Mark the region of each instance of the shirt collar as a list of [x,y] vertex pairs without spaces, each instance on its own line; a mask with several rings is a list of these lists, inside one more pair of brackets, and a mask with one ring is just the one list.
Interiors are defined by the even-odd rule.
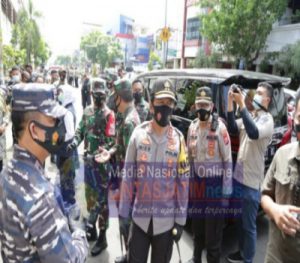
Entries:
[[122,113],[123,118],[125,119],[126,117],[132,110],[134,108],[133,105],[129,105],[131,106],[128,106],[124,112],[125,113]]
[[43,166],[37,158],[31,153],[25,149],[16,144],[14,146],[14,150],[13,157],[14,159],[24,161],[33,165],[39,170],[43,173],[44,169],[43,170]]
[[[172,139],[173,138],[173,134],[174,128],[171,123],[170,123],[165,134],[166,134],[168,139]],[[153,134],[154,133],[153,126],[153,120],[152,120],[150,121],[149,122],[147,127],[147,131],[149,134]]]
[[289,160],[295,160],[300,161],[300,147],[299,142],[293,142],[292,145],[291,150],[290,150],[288,155],[287,158]]

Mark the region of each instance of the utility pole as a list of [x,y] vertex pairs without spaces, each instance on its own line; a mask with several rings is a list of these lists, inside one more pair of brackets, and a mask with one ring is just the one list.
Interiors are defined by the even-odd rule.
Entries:
[[[163,42],[163,65],[164,69],[166,67],[167,57],[167,51],[168,53],[167,49],[168,45],[167,47],[167,42]],[[168,4],[168,0],[165,0],[165,19],[164,28],[168,27],[167,26],[167,16]]]

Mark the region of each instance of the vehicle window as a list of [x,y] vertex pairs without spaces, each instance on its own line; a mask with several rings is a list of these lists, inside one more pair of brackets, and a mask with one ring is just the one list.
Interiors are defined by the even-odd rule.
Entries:
[[216,97],[216,93],[217,89],[215,89],[213,84],[209,83],[209,84],[204,82],[200,80],[189,79],[186,79],[182,80],[177,80],[176,86],[177,100],[177,104],[175,112],[175,114],[186,118],[192,119],[196,118],[195,109],[194,102],[195,104],[196,92],[197,88],[201,87],[202,86],[207,86],[211,88],[212,88],[213,96],[213,101],[215,101],[214,98]]
[[274,88],[273,95],[272,103],[270,104],[270,108],[269,110],[272,115],[274,119],[275,128],[277,126],[287,125],[287,111],[285,98],[284,93],[284,89],[282,88]]

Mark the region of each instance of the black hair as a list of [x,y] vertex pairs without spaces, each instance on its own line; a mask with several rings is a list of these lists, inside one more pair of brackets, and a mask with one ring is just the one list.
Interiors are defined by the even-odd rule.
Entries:
[[127,103],[134,101],[133,100],[133,95],[131,94],[124,94],[121,96],[122,95],[117,95],[122,98],[121,99]]
[[12,126],[13,138],[17,140],[20,139],[24,132],[26,128],[26,124],[32,119],[34,119],[38,118],[37,113],[39,112],[35,111],[12,111],[11,116]]
[[266,89],[267,93],[267,95],[271,100],[272,102],[273,94],[273,88],[271,84],[267,82],[260,82],[258,85],[258,87],[262,87]]
[[13,66],[10,71],[10,72],[15,71],[15,70],[20,71],[20,68],[17,66]]
[[53,74],[58,73],[58,71],[54,69],[55,70],[51,70],[50,74],[52,75]]
[[142,86],[144,90],[144,87],[143,82],[139,79],[137,79],[132,82],[132,86],[137,83],[140,83]]

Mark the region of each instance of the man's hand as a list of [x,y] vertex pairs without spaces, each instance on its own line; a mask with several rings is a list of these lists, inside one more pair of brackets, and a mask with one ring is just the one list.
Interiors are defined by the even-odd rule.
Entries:
[[104,148],[100,146],[98,149],[100,153],[95,156],[95,161],[98,163],[105,163],[109,161],[111,157],[111,155],[109,151]]
[[292,236],[294,236],[299,229],[300,231],[300,223],[295,215],[299,214],[300,212],[300,208],[295,206],[287,205],[274,204],[274,205],[271,211],[272,215],[273,218],[278,228],[286,234]]
[[180,239],[182,235],[183,231],[183,226],[176,223],[175,222],[173,229],[172,227],[172,232],[173,240],[177,243]]
[[1,135],[5,132],[6,126],[0,126],[0,135]]
[[244,97],[240,89],[238,88],[236,88],[236,91],[238,92],[234,92],[231,90],[228,92],[232,94],[231,95],[234,101],[239,105],[240,109],[244,108],[245,106]]

